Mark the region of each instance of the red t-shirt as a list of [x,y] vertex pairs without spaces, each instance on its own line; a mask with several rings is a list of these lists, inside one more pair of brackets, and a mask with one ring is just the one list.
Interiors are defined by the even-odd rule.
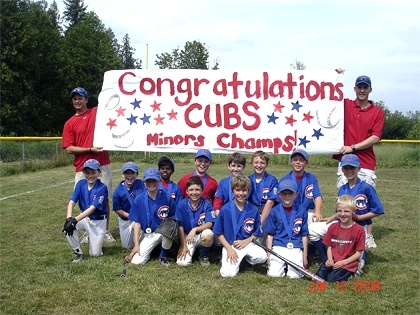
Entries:
[[[340,261],[346,259],[350,257],[357,251],[361,251],[365,250],[365,232],[363,227],[356,223],[348,228],[342,228],[340,222],[335,223],[337,224],[332,224],[328,229],[323,241],[324,244],[331,247],[334,262]],[[343,266],[343,268],[353,273],[357,270],[358,264],[358,260]]]
[[[217,190],[218,184],[218,182],[213,178],[207,174],[207,177],[199,176],[203,182],[204,186],[202,197],[209,200],[213,203],[214,196]],[[195,175],[194,172],[182,176],[178,183],[178,185],[181,190],[183,198],[187,197],[186,188],[187,190],[186,185],[189,178]]]
[[[344,145],[348,146],[359,143],[373,135],[377,136],[381,139],[385,118],[383,110],[379,107],[374,105],[373,101],[369,101],[371,106],[361,109],[358,104],[357,100],[344,99]],[[374,153],[373,147],[356,151],[355,153],[359,158],[361,167],[372,170],[376,170],[376,157]],[[341,160],[342,154],[333,155],[333,159]]]
[[[81,115],[74,115],[64,125],[62,136],[62,148],[65,149],[70,146],[75,146],[89,148],[93,146],[93,141],[96,118],[97,107],[88,110]],[[97,154],[93,153],[79,154],[75,154],[73,164],[78,172],[82,171],[84,162],[90,159],[97,159],[101,166],[110,164],[109,156],[107,150]]]

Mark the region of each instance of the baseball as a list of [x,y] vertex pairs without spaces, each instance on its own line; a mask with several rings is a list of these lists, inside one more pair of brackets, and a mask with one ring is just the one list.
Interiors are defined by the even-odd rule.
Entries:
[[111,88],[107,89],[102,90],[98,97],[98,106],[99,106],[105,109],[110,110],[114,109],[118,105],[120,101],[120,97],[116,90]]
[[115,148],[120,149],[125,149],[131,147],[134,143],[134,135],[132,130],[126,119],[117,122],[118,127],[112,132],[112,141]]
[[336,104],[321,104],[321,106],[317,109],[316,114],[316,118],[319,125],[320,126],[324,128],[331,129],[337,126],[341,119],[341,116],[338,109]]

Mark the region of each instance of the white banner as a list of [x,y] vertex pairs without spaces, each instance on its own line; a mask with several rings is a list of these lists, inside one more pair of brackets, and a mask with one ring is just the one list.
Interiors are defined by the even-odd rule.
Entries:
[[113,70],[105,73],[102,91],[98,98],[99,103],[94,136],[94,145],[109,150],[172,152],[195,152],[200,148],[208,149],[215,153],[241,152],[250,153],[260,150],[270,153],[287,154],[298,147],[310,153],[337,153],[343,144],[343,107],[344,89],[343,76],[333,71],[292,71],[288,72],[272,71],[186,70]]

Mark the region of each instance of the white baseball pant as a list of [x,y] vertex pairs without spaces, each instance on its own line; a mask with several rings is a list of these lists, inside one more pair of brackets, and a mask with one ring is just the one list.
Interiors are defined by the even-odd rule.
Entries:
[[[295,248],[289,249],[285,247],[279,246],[273,246],[272,250],[281,256],[303,267],[303,251],[299,248]],[[283,277],[286,275],[285,270],[286,263],[274,255],[271,254],[269,260],[269,266],[267,271],[267,275],[271,277]],[[288,265],[287,277],[291,279],[296,279],[301,278],[304,276],[294,268],[292,266]]]
[[[206,247],[210,247],[213,245],[214,239],[214,233],[209,229],[205,229],[200,233],[195,235],[193,243],[187,244],[188,251],[189,249],[189,254],[186,255],[184,259],[182,259],[182,260],[178,258],[176,263],[180,266],[186,267],[192,264],[192,256],[193,256],[196,249],[201,246]],[[187,234],[185,234],[185,239],[187,236]]]
[[139,249],[140,247],[140,256],[137,252],[133,257],[130,263],[137,264],[145,264],[150,259],[150,255],[152,251],[155,247],[161,243],[163,248],[168,250],[171,248],[173,241],[159,233],[147,233],[141,232]]
[[102,247],[106,230],[106,217],[102,220],[91,220],[88,216],[77,223],[76,228],[72,236],[67,235],[66,237],[68,241],[74,252],[83,253],[80,247],[80,243],[78,237],[78,231],[86,231],[89,237],[89,254],[92,256],[99,256],[103,255],[102,251]]
[[129,249],[133,248],[134,244],[134,233],[133,229],[134,225],[134,221],[128,220],[124,220],[119,217],[118,217],[121,242],[122,248]]

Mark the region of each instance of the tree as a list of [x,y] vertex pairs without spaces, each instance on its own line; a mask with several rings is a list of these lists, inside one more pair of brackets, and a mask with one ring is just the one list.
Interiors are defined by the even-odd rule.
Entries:
[[411,118],[409,113],[409,115],[405,115],[399,111],[391,112],[382,100],[381,102],[374,103],[383,110],[385,115],[385,120],[382,137],[384,139],[400,140],[408,138],[410,130],[412,130],[416,123],[415,118],[415,114],[412,114]]
[[122,59],[123,67],[123,69],[141,69],[142,67],[142,63],[140,59],[133,58],[135,57],[133,56],[136,48],[132,48],[130,43],[130,39],[128,34],[127,34],[123,37],[123,41],[120,49],[119,54]]
[[0,111],[2,120],[0,130],[0,134],[27,135],[57,131],[56,127],[60,123],[59,118],[63,113],[60,107],[51,109],[51,105],[56,106],[60,103],[64,84],[62,73],[63,63],[60,34],[45,11],[45,3],[26,0],[1,0],[1,30],[8,30],[2,32],[1,41],[2,52],[1,57],[1,107]]
[[64,12],[63,11],[64,17],[64,19],[69,23],[68,28],[70,28],[77,24],[84,16],[86,14],[87,6],[84,6],[84,1],[82,0],[63,0],[64,3],[66,8]]
[[[154,65],[158,65],[160,69],[209,69],[208,61],[209,55],[208,49],[205,47],[205,43],[201,43],[200,41],[195,41],[191,42],[187,41],[185,45],[183,50],[180,51],[179,48],[173,49],[171,54],[169,53],[163,53],[159,55],[156,55],[157,59]],[[211,70],[217,70],[219,65],[218,59],[216,60]]]
[[60,33],[62,33],[62,29],[61,24],[62,20],[60,15],[56,1],[53,1],[53,2],[50,6],[47,11],[47,14],[50,18],[51,22],[56,29],[59,30]]
[[67,54],[67,65],[65,70],[68,80],[72,84],[66,87],[69,91],[76,86],[82,86],[86,88],[91,96],[97,96],[101,90],[104,72],[111,70],[118,69],[122,67],[121,59],[118,54],[117,47],[115,47],[115,43],[111,37],[109,29],[106,29],[104,25],[97,15],[93,12],[88,12],[80,21],[66,32],[64,40],[64,48]]
[[294,70],[306,70],[306,66],[303,63],[296,59],[295,62],[290,64],[290,68]]

